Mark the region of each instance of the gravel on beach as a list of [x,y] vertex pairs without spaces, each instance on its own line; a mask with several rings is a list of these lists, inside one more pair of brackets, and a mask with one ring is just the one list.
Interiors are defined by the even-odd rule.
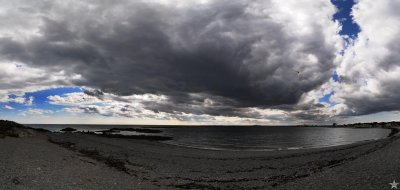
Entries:
[[175,146],[153,141],[133,139],[106,138],[88,134],[64,133],[50,133],[36,132],[35,135],[18,138],[10,137],[0,138],[0,189],[153,189],[391,189],[389,183],[395,180],[400,181],[400,142],[397,136],[379,140],[334,147],[303,150],[277,151],[266,152],[260,151],[219,151],[195,149]]

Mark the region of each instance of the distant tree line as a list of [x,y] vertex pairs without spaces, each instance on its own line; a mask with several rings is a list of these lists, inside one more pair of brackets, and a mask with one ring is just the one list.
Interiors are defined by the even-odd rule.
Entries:
[[343,127],[360,128],[374,128],[378,127],[385,128],[396,127],[400,127],[400,122],[394,121],[390,121],[392,122],[378,122],[362,123],[346,124],[336,125],[336,123],[333,124],[334,127]]

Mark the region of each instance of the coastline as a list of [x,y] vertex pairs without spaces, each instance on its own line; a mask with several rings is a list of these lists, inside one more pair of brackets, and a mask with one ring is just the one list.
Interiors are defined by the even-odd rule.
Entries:
[[[90,134],[110,138],[144,139],[149,140],[154,140],[175,146],[180,146],[198,149],[226,150],[227,151],[277,151],[303,149],[311,149],[329,147],[344,145],[359,142],[379,139],[386,136],[390,136],[398,132],[394,129],[378,127],[368,127],[367,130],[379,129],[377,132],[370,132],[369,136],[367,135],[364,136],[360,135],[357,137],[357,132],[353,134],[348,133],[348,139],[331,142],[331,141],[324,142],[324,139],[320,139],[316,136],[310,139],[316,138],[315,139],[314,143],[304,143],[306,144],[293,143],[290,145],[280,146],[276,142],[272,142],[270,147],[267,142],[265,146],[236,144],[230,147],[223,145],[208,146],[207,141],[205,144],[197,139],[197,133],[193,133],[192,137],[183,135],[188,139],[193,138],[196,143],[188,142],[185,140],[181,141],[180,136],[176,136],[174,131],[170,132],[170,128],[178,128],[181,126],[160,126],[156,127],[152,125],[147,126],[137,125],[91,125],[91,127],[87,127],[87,125],[63,125],[63,129],[58,126],[54,129],[52,125],[47,126],[39,125],[32,126],[38,128],[42,127],[55,132],[63,132],[62,130],[67,129],[72,130],[76,133]],[[300,125],[296,126],[284,126],[284,129],[297,128],[317,128],[317,130],[325,128],[355,130],[360,130],[360,127],[346,127],[338,126],[334,127],[330,126],[313,126],[306,127]],[[251,126],[240,126],[239,129],[243,130],[249,127],[253,131],[253,129],[260,128],[262,133],[268,134],[271,132],[262,128],[281,128],[278,126],[259,126],[255,127]],[[205,130],[201,130],[202,134],[209,129],[217,128],[217,126],[207,125],[202,125],[200,126],[186,126],[184,131],[193,131],[190,129],[197,129],[205,127]],[[236,128],[236,126],[224,126],[222,130],[227,130],[230,128]],[[263,138],[271,139],[271,136],[267,136]],[[382,131],[383,134],[377,135],[372,134],[378,134]],[[336,135],[334,131],[332,135]]]
[[[61,142],[73,142],[75,151],[96,150],[105,158],[110,158],[107,152],[112,151],[124,156],[113,156],[112,159],[116,159],[116,163],[123,163],[124,168],[119,170],[125,172],[133,172],[135,176],[139,173],[142,179],[148,179],[143,181],[144,189],[152,189],[153,185],[166,189],[229,189],[234,187],[240,189],[271,189],[280,188],[284,189],[291,183],[298,183],[303,180],[307,180],[311,176],[315,177],[334,168],[339,168],[347,170],[347,165],[353,162],[364,161],[360,159],[366,157],[383,149],[392,143],[398,141],[398,137],[393,137],[372,141],[332,147],[309,149],[261,152],[245,151],[224,151],[206,150],[172,146],[154,141],[132,140],[122,141],[118,139],[105,142],[94,137],[87,138],[72,135],[62,137],[65,141],[58,137],[54,137]],[[302,185],[300,189],[316,189],[309,185],[317,182],[323,184],[320,179]],[[355,177],[343,172],[341,176],[347,178]],[[101,144],[88,145],[91,140]],[[387,183],[381,183],[379,187],[384,187]],[[137,153],[131,154],[132,149]],[[107,143],[108,147],[101,143]],[[359,183],[353,187],[359,187]],[[323,189],[335,189],[326,187]],[[377,171],[376,168],[370,171]],[[141,166],[138,168],[131,166]]]
[[384,189],[399,173],[398,148],[400,148],[399,133],[383,139],[378,140],[331,147],[308,149],[273,151],[222,151],[187,148],[170,145],[156,141],[133,139],[107,138],[93,135],[69,133],[49,133],[35,130],[34,134],[19,138],[7,137],[0,139],[0,161],[5,164],[0,166],[0,170],[5,174],[0,179],[2,183],[1,189],[147,189],[339,189]]

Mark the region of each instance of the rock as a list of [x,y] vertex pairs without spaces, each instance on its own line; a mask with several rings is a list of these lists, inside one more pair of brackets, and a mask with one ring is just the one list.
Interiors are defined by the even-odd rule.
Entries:
[[21,183],[19,179],[17,178],[19,177],[16,177],[12,179],[12,184],[13,182],[16,186],[17,185]]
[[69,127],[62,129],[61,130],[61,131],[66,132],[72,132],[77,131],[77,129]]

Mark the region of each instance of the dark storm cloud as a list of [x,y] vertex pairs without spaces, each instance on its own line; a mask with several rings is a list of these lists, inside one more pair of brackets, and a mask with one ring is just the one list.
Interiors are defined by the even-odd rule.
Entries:
[[400,85],[397,78],[392,80],[381,81],[380,92],[379,94],[373,94],[375,95],[370,94],[359,96],[348,96],[344,98],[346,103],[353,111],[342,114],[345,115],[363,115],[381,112],[384,111],[395,111],[400,109],[400,96],[397,92],[400,90]]
[[83,92],[88,95],[91,96],[98,97],[96,98],[102,99],[102,98],[104,94],[101,90],[95,89],[84,89],[84,90]]
[[[260,15],[252,12],[252,1],[228,1],[224,0],[196,6],[183,8],[178,6],[138,1],[82,1],[81,5],[66,7],[54,2],[47,3],[49,8],[41,18],[40,35],[24,40],[5,38],[0,39],[0,50],[2,57],[23,62],[33,66],[55,71],[63,70],[69,73],[80,74],[84,79],[73,83],[101,90],[85,93],[95,96],[101,95],[101,91],[121,95],[143,94],[147,93],[167,95],[171,104],[147,104],[148,109],[163,112],[182,112],[200,114],[241,116],[240,108],[249,107],[266,107],[296,104],[304,93],[314,89],[326,82],[331,76],[336,49],[325,39],[323,25],[311,24],[310,33],[306,35],[297,35],[283,28],[289,23],[275,19],[267,12]],[[207,96],[214,104],[205,107]],[[202,97],[194,97],[189,94],[202,94]],[[88,109],[87,112],[96,112],[96,109]]]

